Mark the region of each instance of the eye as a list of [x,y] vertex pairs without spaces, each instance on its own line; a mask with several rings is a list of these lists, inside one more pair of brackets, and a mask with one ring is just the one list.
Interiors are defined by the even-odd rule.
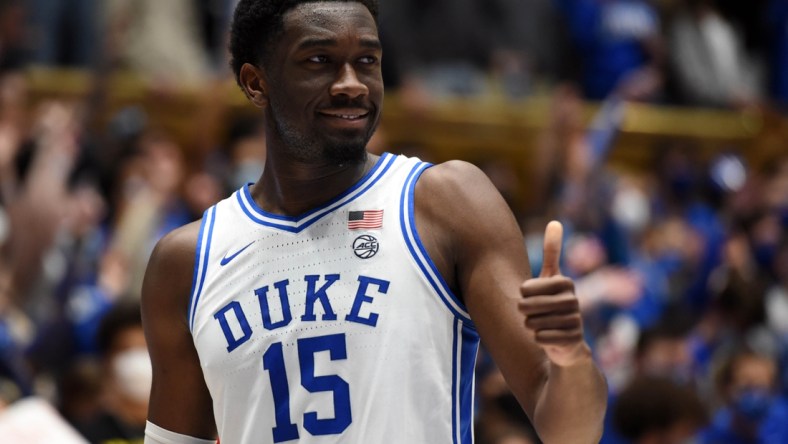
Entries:
[[309,62],[321,64],[328,63],[329,60],[327,56],[321,55],[317,55],[310,57],[308,60]]
[[378,59],[377,57],[373,56],[366,56],[359,58],[358,61],[363,64],[366,64],[371,65],[377,63]]

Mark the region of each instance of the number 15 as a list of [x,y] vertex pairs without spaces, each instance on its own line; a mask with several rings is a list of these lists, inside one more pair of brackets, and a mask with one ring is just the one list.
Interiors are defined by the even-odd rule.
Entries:
[[[345,431],[352,421],[348,383],[338,375],[315,376],[315,353],[328,350],[331,361],[347,359],[345,334],[336,334],[316,337],[299,339],[297,344],[301,381],[301,385],[310,393],[333,391],[334,418],[318,419],[316,412],[304,412],[303,428],[313,436],[339,434]],[[290,410],[290,398],[282,342],[272,343],[263,356],[264,368],[269,374],[275,411],[275,426],[272,430],[274,442],[278,443],[300,438],[297,425],[292,422]]]

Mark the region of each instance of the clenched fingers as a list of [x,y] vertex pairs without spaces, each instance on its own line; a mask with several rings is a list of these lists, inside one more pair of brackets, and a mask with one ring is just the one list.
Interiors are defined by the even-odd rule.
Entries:
[[529,279],[523,282],[520,288],[521,293],[524,298],[545,295],[555,295],[563,293],[574,293],[574,283],[570,278],[560,275],[554,275],[556,276],[535,278]]
[[563,293],[552,295],[532,296],[524,298],[518,301],[518,308],[520,312],[526,316],[533,316],[547,314],[558,314],[575,312],[579,313],[579,302],[573,293],[569,292],[563,292]]
[[529,329],[536,331],[547,330],[566,330],[579,329],[582,325],[582,320],[580,314],[576,312],[572,313],[556,314],[548,314],[527,316],[525,320],[525,326]]
[[540,330],[535,333],[535,339],[537,343],[542,346],[560,346],[564,347],[571,346],[576,346],[582,343],[583,338],[582,329],[573,329],[571,330]]

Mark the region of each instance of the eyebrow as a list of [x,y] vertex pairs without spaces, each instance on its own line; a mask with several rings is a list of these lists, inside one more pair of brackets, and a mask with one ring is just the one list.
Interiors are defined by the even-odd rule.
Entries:
[[[329,38],[310,38],[312,39],[307,39],[298,44],[297,50],[309,49],[317,47],[337,46],[338,44],[337,40]],[[368,38],[362,38],[360,41],[360,46],[372,49],[382,49],[382,45],[378,39]]]

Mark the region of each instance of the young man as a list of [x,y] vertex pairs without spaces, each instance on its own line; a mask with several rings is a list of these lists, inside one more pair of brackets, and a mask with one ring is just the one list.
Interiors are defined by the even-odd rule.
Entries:
[[606,404],[606,386],[585,342],[573,282],[559,274],[560,224],[547,226],[543,275],[532,280],[520,230],[504,201],[480,170],[460,161],[431,167],[417,160],[392,155],[374,156],[364,150],[378,123],[382,104],[381,52],[376,21],[377,1],[289,1],[241,0],[235,13],[231,40],[232,62],[240,87],[264,115],[268,155],[261,178],[207,211],[201,221],[178,229],[161,240],[152,255],[143,289],[143,315],[154,371],[146,443],[200,443],[218,436],[223,444],[270,442],[417,443],[472,443],[473,369],[480,337],[545,443],[597,443]]

